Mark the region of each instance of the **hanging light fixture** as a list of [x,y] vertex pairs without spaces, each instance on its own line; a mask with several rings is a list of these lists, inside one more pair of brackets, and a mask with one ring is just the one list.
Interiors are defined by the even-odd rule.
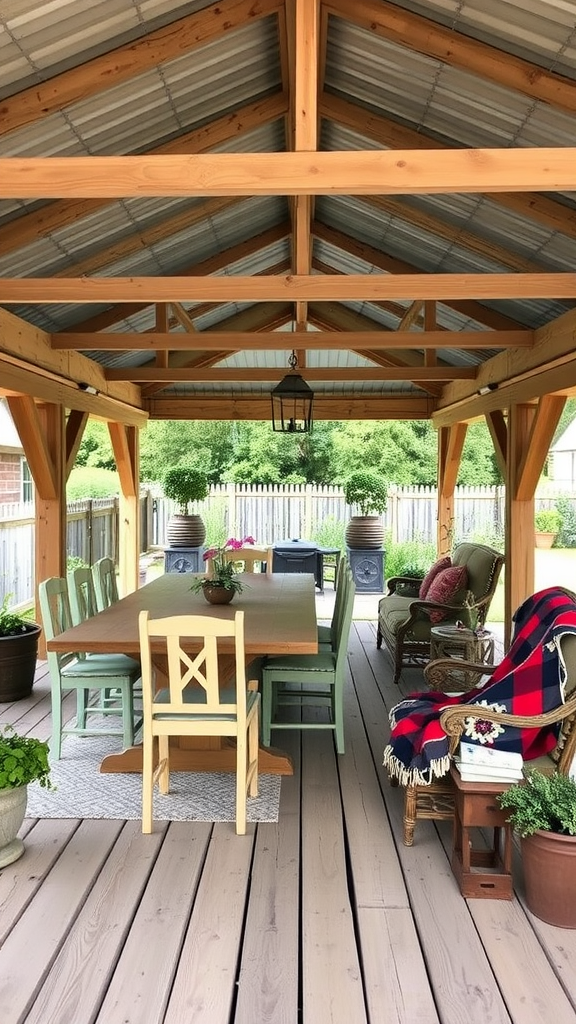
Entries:
[[290,372],[273,389],[271,393],[272,415],[273,431],[292,433],[306,433],[312,430],[313,391],[296,370],[298,363],[294,349],[288,361]]

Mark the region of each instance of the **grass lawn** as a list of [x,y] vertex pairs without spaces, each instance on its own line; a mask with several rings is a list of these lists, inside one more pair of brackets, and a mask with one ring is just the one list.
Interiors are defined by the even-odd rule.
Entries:
[[[564,586],[576,591],[576,548],[554,548],[549,550],[543,549],[535,549],[535,592],[550,586]],[[506,570],[505,565],[490,607],[489,622],[504,622],[504,574]]]

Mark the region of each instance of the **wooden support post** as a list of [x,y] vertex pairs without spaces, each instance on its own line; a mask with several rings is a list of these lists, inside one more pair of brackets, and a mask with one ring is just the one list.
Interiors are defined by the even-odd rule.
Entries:
[[456,423],[449,427],[441,427],[438,432],[438,510],[437,551],[439,557],[450,553],[453,545],[453,538],[455,517],[454,506],[454,493],[461,460],[463,446],[467,431],[467,423]]
[[[41,621],[37,595],[37,584],[50,576],[63,576],[66,570],[66,508],[65,485],[65,413],[63,405],[51,404],[36,405],[33,399],[27,396],[10,396],[8,400],[9,408],[24,449],[36,489],[35,506],[35,591],[36,602],[35,615],[37,621]],[[41,634],[39,645],[39,657],[46,658],[45,641]]]
[[137,589],[139,580],[140,530],[139,487],[139,437],[137,428],[111,422],[108,426],[120,480],[121,491],[119,509],[119,562],[120,592],[123,597]]

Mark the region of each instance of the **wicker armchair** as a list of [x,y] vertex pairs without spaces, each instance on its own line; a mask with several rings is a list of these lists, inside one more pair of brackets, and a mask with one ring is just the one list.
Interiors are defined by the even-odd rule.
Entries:
[[432,622],[429,613],[434,610],[444,612],[442,624],[454,624],[459,619],[472,628],[484,626],[504,561],[504,556],[488,546],[466,542],[459,545],[453,550],[452,561],[453,566],[466,566],[468,573],[467,590],[460,601],[449,604],[440,604],[427,600],[420,600],[418,596],[420,581],[412,578],[394,577],[388,581],[389,592],[379,601],[377,636],[377,648],[381,647],[383,641],[394,661],[394,682],[398,683],[403,665],[422,664],[429,660]]
[[[565,702],[547,713],[535,716],[516,716],[481,707],[481,719],[522,728],[540,728],[560,721],[561,727],[555,748],[544,756],[530,761],[529,765],[546,772],[556,770],[568,775],[576,750],[576,635],[568,634],[562,637],[561,648],[566,668],[566,680]],[[409,785],[405,787],[403,824],[405,845],[413,846],[415,826],[417,819],[452,820],[454,811],[452,782],[449,774],[426,785]],[[482,676],[488,680],[495,667],[443,658],[430,663],[423,671],[430,688],[449,694],[463,691],[462,678],[469,680],[466,690],[475,687]],[[450,752],[455,753],[474,704],[448,707],[441,715],[440,722],[450,739]]]

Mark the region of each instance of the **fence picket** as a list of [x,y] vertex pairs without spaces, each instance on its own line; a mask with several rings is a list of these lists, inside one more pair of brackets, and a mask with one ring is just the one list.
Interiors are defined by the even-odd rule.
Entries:
[[[205,502],[199,503],[198,510],[207,523],[209,542],[215,532],[238,537],[250,535],[266,546],[284,539],[317,539],[330,523],[341,533],[353,510],[345,503],[342,488],[326,485],[257,485],[229,483],[213,486]],[[7,592],[16,606],[28,604],[33,600],[34,561],[34,509],[32,503],[0,503],[0,603]],[[108,554],[118,561],[118,498],[105,498],[71,502],[67,508],[67,554],[91,563]],[[433,487],[392,485],[389,490],[388,507],[383,517],[388,545],[412,540],[436,543],[437,490]],[[484,487],[464,486],[455,489],[454,542],[470,538],[501,546],[504,531],[505,493],[503,486]],[[165,545],[167,522],[174,509],[173,503],[149,489],[141,494],[141,528],[142,550]],[[566,497],[565,490],[554,493],[548,484],[538,489],[536,507],[552,507],[556,497]]]

